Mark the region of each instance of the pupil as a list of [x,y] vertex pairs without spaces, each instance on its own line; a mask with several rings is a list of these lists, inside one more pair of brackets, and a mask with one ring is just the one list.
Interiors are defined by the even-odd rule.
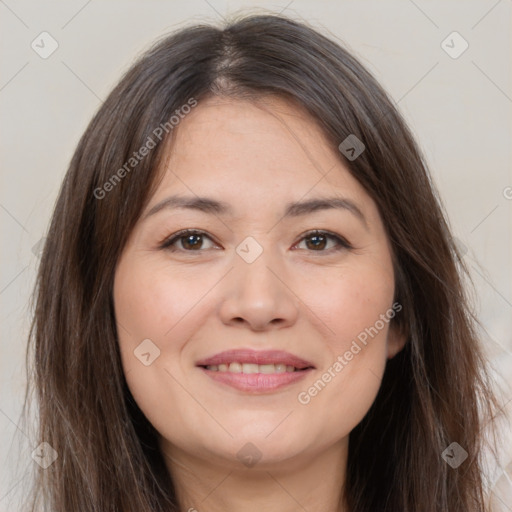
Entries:
[[[185,243],[186,247],[188,245],[192,247],[192,248],[196,247],[200,244],[201,240],[200,239],[200,235],[194,234],[190,235],[188,235],[185,239]],[[195,238],[200,240],[196,240],[197,243],[192,242],[190,241],[194,239]]]
[[[319,248],[319,247],[323,248],[325,245],[325,236],[321,235],[312,235],[310,238],[310,240],[316,240],[316,242],[313,242],[313,247],[315,248]],[[319,242],[319,239],[323,239],[321,240]]]

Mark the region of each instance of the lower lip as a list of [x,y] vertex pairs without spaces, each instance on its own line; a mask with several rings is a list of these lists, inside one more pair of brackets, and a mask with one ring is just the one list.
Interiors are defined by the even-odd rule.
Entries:
[[294,383],[305,378],[313,369],[299,371],[269,374],[256,373],[250,374],[214,371],[201,368],[207,376],[214,380],[230,386],[236,389],[247,392],[258,392],[273,391]]

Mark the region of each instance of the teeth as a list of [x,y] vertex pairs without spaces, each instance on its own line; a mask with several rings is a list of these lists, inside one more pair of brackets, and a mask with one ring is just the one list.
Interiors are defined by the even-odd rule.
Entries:
[[242,373],[243,371],[243,366],[242,364],[233,362],[234,363],[230,363],[229,366],[228,371],[232,373]]
[[252,363],[243,363],[233,362],[229,364],[210,365],[206,367],[208,370],[215,371],[225,372],[250,374],[258,373],[267,374],[280,373],[300,371],[293,366],[280,363],[276,364],[266,364],[260,365]]
[[[244,363],[242,366],[242,373],[246,374],[259,373],[259,365],[257,364],[250,364]],[[230,364],[230,368],[231,370],[231,366]]]
[[259,372],[265,374],[269,374],[276,373],[276,365],[272,364],[266,364],[262,365],[259,365]]

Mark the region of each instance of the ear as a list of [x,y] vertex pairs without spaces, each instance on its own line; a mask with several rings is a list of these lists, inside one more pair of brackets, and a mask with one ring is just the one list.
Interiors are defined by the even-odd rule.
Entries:
[[403,349],[407,341],[408,337],[408,332],[406,332],[406,329],[399,325],[395,322],[390,324],[388,333],[387,342],[387,358],[391,359]]

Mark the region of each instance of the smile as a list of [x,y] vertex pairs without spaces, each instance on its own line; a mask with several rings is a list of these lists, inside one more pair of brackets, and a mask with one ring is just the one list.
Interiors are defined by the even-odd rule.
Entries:
[[281,373],[299,371],[301,370],[291,365],[287,365],[283,363],[273,364],[264,364],[260,365],[252,363],[247,363],[233,362],[229,364],[209,365],[205,368],[212,371],[237,373],[252,374],[258,373],[267,374]]
[[264,393],[276,390],[301,380],[315,368],[312,363],[286,352],[277,351],[232,350],[217,354],[212,357],[199,361],[196,365],[210,378],[215,381],[242,391],[252,393]]

